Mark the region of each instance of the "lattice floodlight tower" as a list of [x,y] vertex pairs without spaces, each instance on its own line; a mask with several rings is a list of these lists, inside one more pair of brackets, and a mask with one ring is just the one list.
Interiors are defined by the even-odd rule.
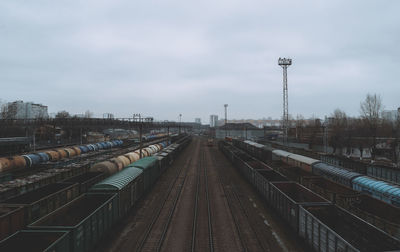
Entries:
[[289,117],[288,119],[288,94],[287,75],[287,68],[292,64],[292,60],[288,58],[280,58],[278,59],[278,63],[283,69],[283,113],[282,124],[284,132],[284,142],[287,143],[288,139]]

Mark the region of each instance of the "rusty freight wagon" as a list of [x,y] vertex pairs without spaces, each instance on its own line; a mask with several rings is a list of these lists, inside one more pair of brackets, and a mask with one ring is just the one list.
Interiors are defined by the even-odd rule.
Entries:
[[118,203],[116,194],[98,194],[90,193],[82,195],[78,198],[72,201],[63,207],[47,215],[28,226],[29,230],[38,230],[69,231],[69,241],[70,251],[75,252],[90,251],[95,245],[106,233],[115,222],[119,219],[118,212]]
[[270,189],[270,195],[268,199],[269,202],[277,211],[290,225],[297,233],[298,228],[299,212],[299,205],[330,205],[330,202],[301,185],[297,183],[293,182],[272,182]]
[[69,237],[69,233],[65,231],[51,231],[29,230],[22,230],[13,235],[6,239],[0,242],[0,251],[8,252],[6,251],[15,252],[23,251],[36,252],[67,252],[71,251],[70,248]]
[[388,251],[400,251],[400,241],[391,237],[380,230],[359,218],[345,210],[336,206],[319,206],[300,206],[299,213],[299,235],[316,251],[338,251],[357,252],[361,251],[365,252]]
[[22,206],[24,209],[25,223],[28,224],[38,219],[62,206],[69,202],[75,198],[79,195],[79,189],[78,184],[68,183],[55,183],[43,187],[33,191],[29,192],[7,200],[1,203],[0,206]]
[[0,241],[9,236],[17,231],[22,229],[25,225],[24,210],[22,206],[0,206]]

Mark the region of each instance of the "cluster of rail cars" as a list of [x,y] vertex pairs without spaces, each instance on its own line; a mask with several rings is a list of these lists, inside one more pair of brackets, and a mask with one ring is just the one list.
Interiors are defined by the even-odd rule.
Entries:
[[126,167],[130,164],[138,160],[142,157],[147,157],[152,155],[158,152],[169,144],[165,141],[157,144],[150,145],[144,148],[140,152],[140,149],[119,156],[96,164],[89,169],[94,172],[98,171],[103,172],[109,174],[113,174],[120,171]]
[[[243,175],[259,192],[269,205],[270,204],[298,235],[302,238],[316,251],[385,251],[398,250],[400,247],[400,241],[346,210],[333,204],[329,201],[307,188],[295,182],[290,181],[282,174],[274,170],[233,145],[220,141],[219,148]],[[249,149],[261,147],[247,146]],[[235,145],[241,144],[236,141]]]
[[[107,168],[103,172],[96,171],[81,175],[57,184],[58,189],[53,188],[54,192],[43,198],[44,192],[30,192],[42,197],[39,201],[32,202],[29,206],[20,206],[0,203],[0,212],[7,209],[8,219],[1,218],[3,226],[7,220],[13,223],[11,230],[14,234],[0,242],[0,251],[25,251],[28,247],[30,251],[88,251],[93,249],[98,241],[109,231],[111,227],[130,211],[144,194],[152,188],[159,177],[169,166],[183,148],[190,142],[191,138],[187,136],[170,145],[158,150],[156,145],[148,148],[152,151],[152,156],[147,156],[128,164],[125,168],[110,175]],[[26,225],[25,230],[15,232],[16,222],[22,228]],[[26,194],[25,199],[33,196]],[[11,199],[9,203],[17,200]],[[58,203],[56,207],[54,202]]]
[[64,148],[59,148],[50,150],[46,150],[34,153],[23,155],[16,155],[16,156],[0,158],[0,172],[3,172],[27,168],[50,161],[57,161],[62,159],[76,156],[93,151],[105,149],[109,149],[113,147],[119,146],[123,144],[123,140],[111,140],[113,141],[102,142],[91,144],[76,146],[72,146]]
[[280,160],[287,164],[299,167],[306,172],[324,177],[328,179],[346,186],[396,206],[400,206],[400,186],[395,185],[387,182],[378,180],[360,173],[352,171],[329,164],[325,163],[320,160],[307,157],[282,150],[275,149],[267,146],[250,141],[242,141],[233,139],[232,143],[236,146],[250,153],[260,160],[267,162],[271,160]]

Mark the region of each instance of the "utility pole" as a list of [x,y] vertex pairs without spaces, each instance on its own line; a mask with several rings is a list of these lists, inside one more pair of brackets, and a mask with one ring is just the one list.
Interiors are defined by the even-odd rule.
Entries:
[[182,114],[179,114],[179,130],[178,131],[180,136],[181,132],[181,120]]
[[228,104],[224,104],[225,112],[225,137],[227,137],[227,110]]
[[328,152],[328,123],[326,117],[325,118],[325,122],[323,124],[323,135],[324,151],[326,155]]
[[143,123],[140,112],[139,114],[135,114],[134,113],[133,118],[135,121],[137,117],[138,118],[139,124],[139,142],[140,158],[144,157],[143,156],[142,151],[142,145],[143,147],[142,141],[142,137]]
[[278,59],[278,63],[283,69],[283,116],[282,123],[284,134],[283,140],[287,145],[288,141],[288,130],[289,126],[288,111],[288,95],[287,74],[287,68],[292,64],[292,60],[288,58],[289,59],[284,58],[280,58]]

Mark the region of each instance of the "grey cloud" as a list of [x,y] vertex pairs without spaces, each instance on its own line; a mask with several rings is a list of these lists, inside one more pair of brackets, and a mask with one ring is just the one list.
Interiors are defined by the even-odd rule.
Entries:
[[198,1],[94,1],[4,1],[0,3],[0,83],[2,100],[24,99],[47,104],[51,111],[65,109],[73,113],[83,113],[87,108],[99,115],[103,112],[112,112],[119,116],[127,116],[140,112],[161,119],[177,120],[178,113],[183,113],[183,119],[192,120],[197,116],[207,123],[209,113],[223,115],[223,104],[228,102],[230,118],[245,118],[280,117],[282,100],[282,72],[276,61],[280,56],[293,57],[293,65],[289,69],[289,109],[291,114],[316,115],[322,117],[329,114],[338,107],[353,115],[358,115],[360,102],[368,92],[381,94],[386,107],[392,109],[399,107],[398,96],[400,89],[396,79],[399,65],[399,18],[397,12],[400,6],[397,1],[323,1]]

